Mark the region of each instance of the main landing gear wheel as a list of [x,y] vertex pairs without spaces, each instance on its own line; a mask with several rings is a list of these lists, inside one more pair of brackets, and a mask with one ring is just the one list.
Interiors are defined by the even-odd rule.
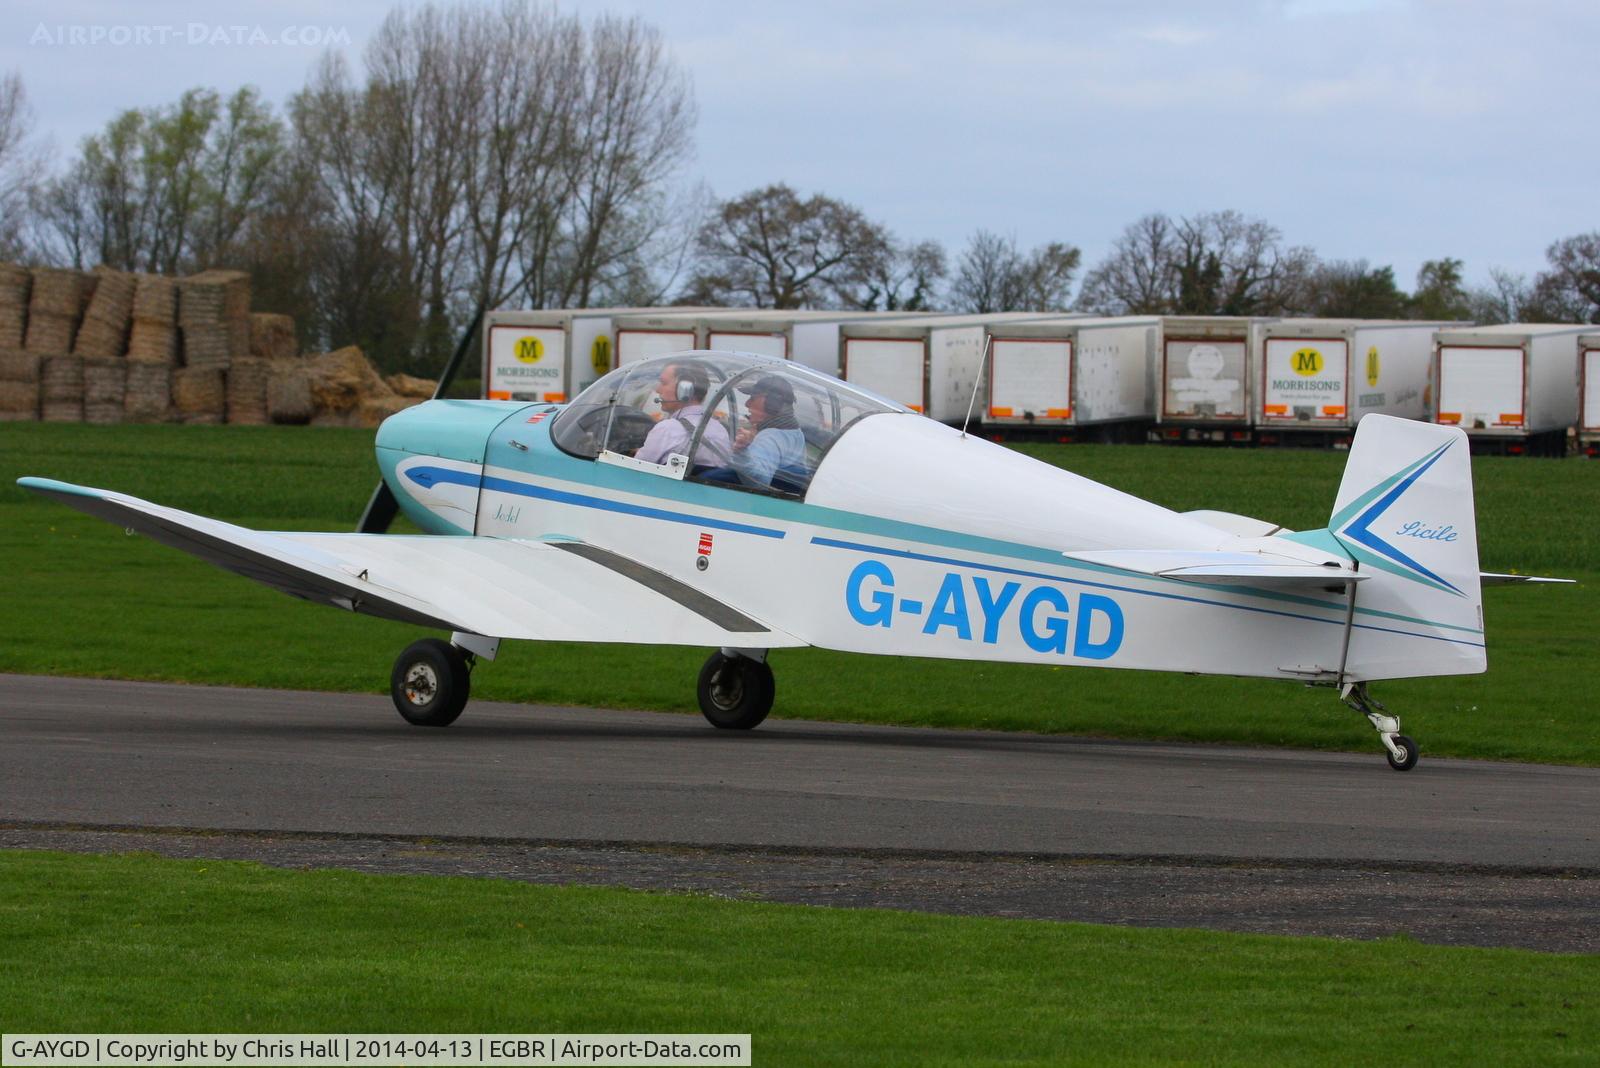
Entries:
[[1392,737],[1393,747],[1387,750],[1386,755],[1390,766],[1397,771],[1407,771],[1415,766],[1419,757],[1419,752],[1416,744],[1409,736],[1398,734]]
[[444,727],[454,722],[463,710],[470,692],[470,667],[468,655],[451,643],[433,637],[412,642],[397,658],[391,673],[391,693],[396,708],[409,723],[420,726]]
[[745,656],[717,651],[710,656],[700,672],[697,690],[700,707],[705,718],[714,726],[721,729],[749,730],[760,724],[770,712],[775,697],[775,685],[772,670],[768,664]]

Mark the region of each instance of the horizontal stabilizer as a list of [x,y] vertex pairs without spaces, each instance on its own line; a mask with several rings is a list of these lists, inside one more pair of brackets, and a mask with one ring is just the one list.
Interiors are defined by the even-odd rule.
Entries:
[[600,547],[577,541],[535,542],[462,536],[260,532],[109,491],[38,478],[23,478],[21,486],[299,598],[383,618],[495,638],[764,648],[806,644],[653,568]]
[[1193,510],[1182,513],[1186,518],[1192,519],[1227,533],[1246,538],[1266,537],[1289,532],[1282,525],[1263,520],[1228,512],[1213,510]]
[[1237,584],[1267,587],[1325,587],[1366,580],[1370,576],[1355,572],[1331,559],[1326,562],[1310,562],[1293,557],[1263,552],[1170,550],[1113,550],[1064,553],[1068,559],[1159,577],[1204,584]]
[[1573,584],[1577,580],[1562,578],[1500,573],[1480,572],[1480,585],[1487,586],[1530,584]]

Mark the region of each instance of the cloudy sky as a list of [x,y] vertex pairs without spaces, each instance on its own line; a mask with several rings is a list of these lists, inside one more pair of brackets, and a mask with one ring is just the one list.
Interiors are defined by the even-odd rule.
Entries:
[[[1600,6],[1592,3],[1435,3],[1341,0],[1218,3],[1004,2],[935,5],[894,0],[813,0],[803,3],[600,1],[562,4],[566,10],[636,13],[660,28],[677,60],[692,77],[699,109],[697,177],[724,197],[776,180],[849,200],[908,239],[938,238],[955,252],[978,227],[1014,235],[1023,246],[1061,239],[1079,245],[1092,266],[1129,221],[1154,210],[1176,214],[1230,208],[1267,220],[1324,257],[1392,265],[1406,288],[1423,260],[1450,254],[1466,261],[1469,280],[1484,281],[1491,266],[1536,273],[1551,240],[1600,227],[1600,147],[1595,118],[1600,96]],[[263,38],[331,39],[354,58],[392,5],[388,0],[235,2],[8,0],[0,17],[0,70],[22,73],[40,126],[63,156],[121,108],[167,103],[188,87],[256,85],[278,103],[296,89],[324,45],[260,43]]]

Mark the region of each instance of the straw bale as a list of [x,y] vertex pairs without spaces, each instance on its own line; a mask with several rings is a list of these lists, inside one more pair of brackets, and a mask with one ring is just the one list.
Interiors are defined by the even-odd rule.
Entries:
[[346,411],[334,411],[323,409],[315,412],[309,421],[309,425],[316,427],[355,427],[362,426],[359,408]]
[[267,393],[267,408],[272,422],[283,424],[303,424],[311,418],[315,409],[309,376],[302,362],[296,359],[272,360]]
[[126,322],[117,327],[103,320],[85,316],[74,340],[73,354],[86,357],[121,357],[125,350]]
[[40,397],[40,384],[36,381],[22,381],[0,380],[0,421],[33,421],[39,419]]
[[437,383],[426,379],[401,373],[384,376],[385,383],[399,396],[425,399],[433,397]]
[[196,416],[214,416],[214,421],[220,422],[225,408],[226,398],[224,374],[221,370],[210,369],[182,368],[173,373],[171,390],[173,405],[185,422],[205,421],[190,418]]
[[177,362],[178,329],[170,324],[141,319],[134,321],[128,342],[127,358],[132,361],[172,365]]
[[75,402],[81,404],[84,392],[84,380],[83,359],[74,356],[58,355],[45,357],[41,362],[40,372],[41,396],[43,402]]
[[118,357],[108,358],[84,358],[83,363],[84,399],[86,404],[114,405],[120,411],[123,405],[127,373],[127,362]]
[[37,383],[39,381],[41,357],[36,354],[15,350],[0,350],[0,381],[29,382]]
[[221,324],[197,324],[182,327],[183,362],[186,367],[207,370],[225,371],[229,365],[231,354],[226,326]]
[[174,279],[159,275],[138,274],[132,308],[132,318],[137,322],[172,325],[177,323],[177,301],[178,285]]
[[294,319],[290,316],[271,313],[252,313],[249,318],[250,328],[250,355],[268,359],[278,359],[294,357],[299,353]]
[[84,405],[84,423],[99,425],[108,425],[119,424],[125,421],[125,414],[124,405],[122,401],[91,403],[86,401]]
[[28,269],[12,263],[0,263],[0,307],[26,308],[29,301],[32,280],[32,276]]
[[0,348],[19,349],[23,347],[25,341],[27,316],[26,307],[0,304]]
[[312,395],[318,409],[339,412],[353,411],[365,399],[392,395],[392,391],[356,346],[349,346],[330,353],[305,358],[305,365],[310,378]]
[[30,310],[24,347],[29,351],[44,355],[60,354],[70,352],[74,333],[75,321],[72,317],[42,310]]
[[84,415],[84,405],[81,398],[74,400],[50,400],[41,398],[40,413],[42,421],[64,423],[82,423]]
[[85,311],[85,317],[98,320],[116,328],[125,329],[132,315],[132,308],[137,285],[137,276],[131,273],[101,267],[92,272],[95,283],[92,297]]
[[267,390],[270,373],[269,361],[256,357],[245,356],[234,359],[229,368],[226,378],[227,404],[227,419],[230,424],[262,425],[268,423],[268,407]]
[[76,316],[80,321],[87,312],[98,286],[100,275],[94,272],[78,272],[80,276],[79,293],[79,303]]
[[128,362],[124,409],[126,422],[162,422],[168,419],[171,409],[171,390],[172,368],[167,364],[144,362]]
[[391,415],[422,402],[421,398],[392,395],[364,398],[358,409],[359,417],[358,425],[369,428],[375,428]]
[[32,315],[44,313],[75,321],[82,312],[87,276],[78,271],[54,268],[35,268],[32,272],[32,286],[29,308]]
[[223,286],[201,274],[182,279],[178,282],[178,323],[183,326],[220,324],[223,320],[225,297]]

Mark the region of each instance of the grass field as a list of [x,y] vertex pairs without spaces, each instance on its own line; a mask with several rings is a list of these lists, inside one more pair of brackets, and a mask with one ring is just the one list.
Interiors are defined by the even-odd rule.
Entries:
[[1600,958],[1426,946],[1403,940],[1355,942],[812,908],[605,889],[540,887],[491,880],[282,871],[245,863],[0,852],[0,1000],[7,1032],[750,1032],[754,1064],[1118,1063],[1347,1064],[1477,1063],[1495,1065],[1593,1063],[1600,1045]]
[[[0,670],[280,687],[383,692],[394,655],[418,633],[412,628],[300,603],[26,493],[13,484],[18,475],[33,474],[113,488],[199,513],[265,529],[350,529],[377,479],[369,432],[341,429],[0,424],[0,550],[8,561]],[[1483,567],[1577,577],[1581,586],[1495,589],[1486,593],[1491,669],[1481,677],[1387,683],[1375,688],[1429,754],[1600,764],[1600,722],[1591,704],[1600,592],[1600,463],[1486,457],[1474,462]],[[1353,749],[1379,752],[1371,727],[1324,691],[1281,682],[866,657],[812,650],[776,652],[777,716]],[[1343,454],[1307,451],[1212,450],[1117,446],[1032,446],[1032,455],[1177,509],[1217,507],[1306,529],[1324,524],[1343,468]],[[478,698],[674,710],[694,709],[694,681],[705,650],[514,644],[473,676]]]

